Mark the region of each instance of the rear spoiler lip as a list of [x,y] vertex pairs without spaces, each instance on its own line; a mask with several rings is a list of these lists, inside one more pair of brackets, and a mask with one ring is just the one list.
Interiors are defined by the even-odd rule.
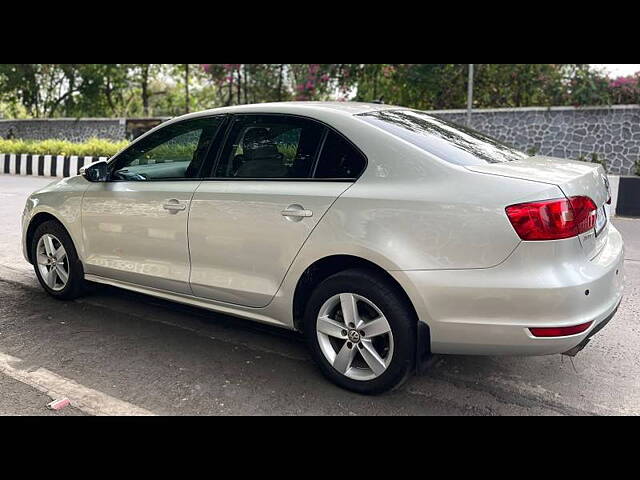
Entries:
[[493,176],[497,176],[507,178],[524,181],[549,185],[556,186],[560,189],[560,184],[547,181],[540,180],[536,180],[524,178],[514,175],[508,175],[500,173],[495,173],[481,170],[476,167],[478,166],[464,166],[464,168],[474,173]]

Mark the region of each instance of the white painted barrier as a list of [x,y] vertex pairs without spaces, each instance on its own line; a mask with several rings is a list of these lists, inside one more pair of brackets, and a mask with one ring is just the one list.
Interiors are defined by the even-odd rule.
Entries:
[[63,178],[77,175],[81,167],[100,160],[107,160],[109,157],[47,155],[25,154],[6,154],[0,153],[0,174],[39,176],[46,176]]

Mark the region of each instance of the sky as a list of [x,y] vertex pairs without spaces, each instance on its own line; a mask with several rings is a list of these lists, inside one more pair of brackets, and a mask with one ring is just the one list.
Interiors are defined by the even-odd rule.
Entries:
[[602,68],[607,71],[608,71],[611,77],[624,76],[630,75],[636,72],[640,72],[640,64],[591,64],[593,67]]

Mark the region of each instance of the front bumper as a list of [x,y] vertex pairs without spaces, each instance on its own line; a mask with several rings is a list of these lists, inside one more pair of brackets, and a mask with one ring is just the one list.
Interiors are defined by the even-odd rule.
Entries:
[[[488,269],[390,272],[405,289],[414,304],[420,319],[429,325],[431,352],[456,354],[517,355],[541,355],[567,352],[589,337],[601,324],[615,313],[623,294],[623,266],[624,250],[621,235],[611,223],[606,230],[606,243],[597,256],[588,260],[577,238],[547,242],[522,242],[503,264]],[[594,323],[584,332],[572,336],[539,338],[531,334],[529,327],[564,327],[590,322]]]

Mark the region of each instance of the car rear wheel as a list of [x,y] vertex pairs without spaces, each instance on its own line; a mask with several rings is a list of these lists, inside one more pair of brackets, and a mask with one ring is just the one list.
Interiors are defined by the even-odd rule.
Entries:
[[305,333],[314,359],[326,377],[341,387],[363,394],[375,394],[395,388],[404,382],[413,370],[415,364],[416,318],[406,300],[388,280],[376,272],[358,269],[354,269],[335,274],[323,281],[312,294],[305,313]]
[[35,230],[31,247],[31,255],[38,280],[47,293],[58,299],[73,299],[83,294],[86,286],[82,265],[78,258],[74,245],[64,227],[55,221],[47,221],[38,226]]

